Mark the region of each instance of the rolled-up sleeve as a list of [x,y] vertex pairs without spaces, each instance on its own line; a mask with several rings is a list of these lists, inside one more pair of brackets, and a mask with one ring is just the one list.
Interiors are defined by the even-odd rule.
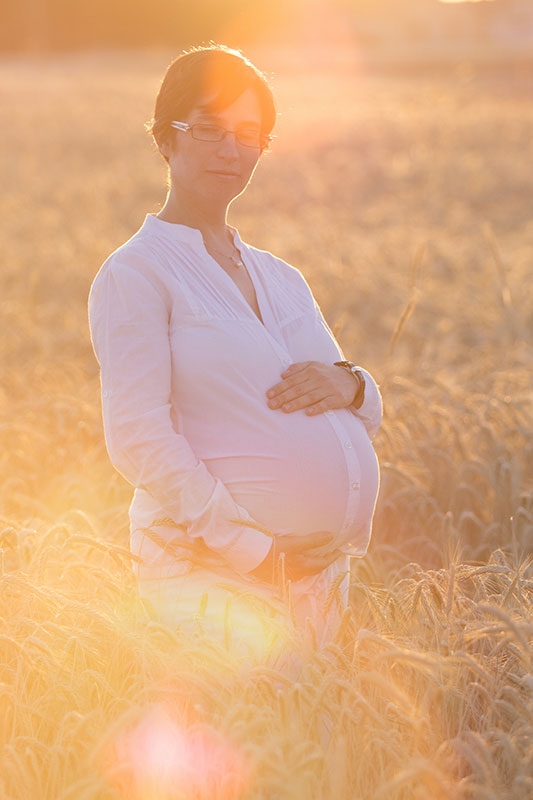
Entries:
[[222,481],[211,474],[204,463],[196,457],[185,437],[174,430],[171,418],[171,357],[169,335],[170,298],[166,289],[155,285],[144,273],[141,264],[110,257],[104,264],[92,284],[88,300],[88,309],[91,340],[100,369],[103,421],[106,446],[112,463],[120,474],[134,486],[144,489],[156,499],[175,523],[184,527],[188,536],[203,539],[206,545],[221,556],[238,572],[247,573],[263,562],[272,544],[272,537],[260,530],[261,526],[235,501]]
[[352,404],[348,407],[351,412],[363,421],[369,437],[372,440],[380,427],[383,415],[383,406],[382,397],[378,385],[372,375],[360,365],[356,365],[359,370],[363,373],[365,380],[364,401],[358,409]]
[[[383,406],[382,397],[377,383],[370,373],[360,365],[356,365],[359,370],[361,370],[365,378],[365,387],[363,403],[357,409],[352,403],[347,407],[353,414],[361,419],[364,425],[370,439],[373,439],[381,424],[383,413]],[[314,302],[315,312],[319,321],[326,329],[332,338],[336,341],[334,335],[325,319],[317,301],[313,298]],[[337,341],[341,357],[339,360],[350,360],[345,355]]]

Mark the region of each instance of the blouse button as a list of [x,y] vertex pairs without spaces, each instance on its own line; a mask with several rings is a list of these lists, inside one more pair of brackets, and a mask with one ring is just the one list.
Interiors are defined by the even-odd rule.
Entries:
[[351,448],[352,446],[350,442],[348,441],[344,443],[346,448]]
[[358,489],[360,487],[360,483],[358,482],[353,482],[352,484],[352,488],[354,489]]
[[109,391],[105,390],[103,392],[103,397],[107,397],[108,396],[108,392]]
[[333,413],[333,411],[332,410],[328,410],[327,412],[326,410],[326,414],[330,415],[330,417]]

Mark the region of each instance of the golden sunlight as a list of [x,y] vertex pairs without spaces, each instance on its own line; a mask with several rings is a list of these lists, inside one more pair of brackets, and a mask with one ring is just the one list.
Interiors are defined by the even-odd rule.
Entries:
[[281,603],[276,604],[275,600],[260,597],[259,592],[245,591],[238,592],[230,583],[226,586],[221,579],[206,592],[203,585],[196,584],[192,575],[185,575],[154,587],[152,593],[146,586],[144,598],[156,619],[164,618],[168,624],[221,643],[236,661],[243,659],[258,663],[265,661],[273,663],[281,656],[291,639],[292,625]]
[[[197,0],[193,3],[137,0],[30,0],[6,4],[0,32],[0,118],[4,139],[2,218],[0,445],[0,800],[494,800],[531,798],[533,517],[531,202],[533,179],[533,0]],[[158,107],[164,69],[185,49],[240,50],[260,71],[247,74],[253,88],[263,73],[272,146],[258,153],[258,115],[200,121],[196,77],[205,53],[174,71]],[[268,409],[266,397],[289,364],[305,361],[282,401],[328,399],[314,420],[300,407]],[[342,353],[366,371],[364,405],[355,405],[353,377],[331,365]],[[262,566],[251,568],[267,545],[246,524],[276,538]],[[189,114],[190,131],[169,130],[178,113]],[[170,131],[170,165],[160,158]],[[223,221],[242,236],[239,248]]]
[[215,729],[189,710],[179,713],[176,704],[159,702],[141,713],[136,722],[118,733],[110,743],[101,760],[102,775],[124,800],[159,800],[166,797],[193,797],[197,800],[239,800],[247,789],[252,769],[241,751]]

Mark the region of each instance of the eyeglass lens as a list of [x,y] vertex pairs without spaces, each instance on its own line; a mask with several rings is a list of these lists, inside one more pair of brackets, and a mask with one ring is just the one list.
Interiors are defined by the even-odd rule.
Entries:
[[[221,141],[229,131],[220,126],[204,124],[198,124],[191,126],[192,137],[202,141]],[[264,138],[260,131],[251,130],[244,130],[236,131],[235,134],[237,141],[244,146],[257,147],[261,146],[264,142]]]

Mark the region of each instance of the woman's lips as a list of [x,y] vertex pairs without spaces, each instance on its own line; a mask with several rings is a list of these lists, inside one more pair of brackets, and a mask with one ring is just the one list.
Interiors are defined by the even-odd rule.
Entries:
[[236,173],[225,172],[219,171],[207,171],[211,174],[213,174],[223,179],[229,180],[232,179],[239,177],[240,176]]

